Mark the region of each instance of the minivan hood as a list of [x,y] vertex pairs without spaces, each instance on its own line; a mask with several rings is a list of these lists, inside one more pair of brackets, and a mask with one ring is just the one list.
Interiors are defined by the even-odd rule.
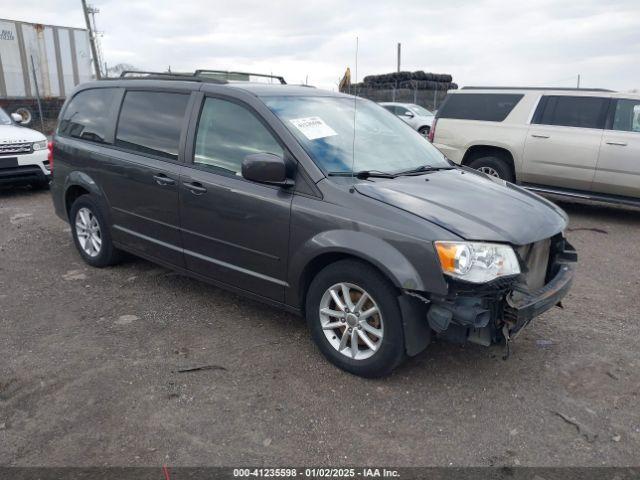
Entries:
[[456,168],[456,169],[436,171],[417,176],[398,177],[394,179],[376,179],[356,184],[355,189],[363,195],[399,208],[438,225],[467,240],[504,242],[516,245],[523,245],[550,237],[564,230],[568,222],[566,214],[558,207],[539,196],[507,182],[492,179],[483,174]]
[[47,139],[44,135],[37,131],[27,128],[14,125],[0,125],[0,143],[23,143],[41,141]]

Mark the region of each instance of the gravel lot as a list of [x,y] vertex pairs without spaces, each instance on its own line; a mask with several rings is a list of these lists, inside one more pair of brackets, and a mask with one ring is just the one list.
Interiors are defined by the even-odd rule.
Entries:
[[[569,238],[580,254],[578,277],[563,309],[554,309],[535,321],[516,341],[510,360],[502,361],[502,349],[437,343],[384,380],[364,380],[339,371],[326,362],[311,343],[302,319],[179,275],[137,258],[101,271],[84,265],[73,247],[68,226],[53,214],[49,193],[9,188],[0,194],[0,465],[86,466],[91,465],[382,465],[411,466],[434,465],[479,466],[640,465],[640,211],[591,205],[562,204],[572,217]],[[182,373],[179,368],[211,364],[222,368]]]

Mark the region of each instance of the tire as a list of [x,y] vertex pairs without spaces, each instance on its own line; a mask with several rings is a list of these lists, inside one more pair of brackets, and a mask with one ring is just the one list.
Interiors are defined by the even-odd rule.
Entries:
[[418,130],[419,133],[426,138],[428,135],[430,131],[430,127],[428,126],[422,126],[424,127],[420,127]]
[[483,172],[489,175],[494,176],[513,183],[515,180],[515,176],[509,164],[503,158],[492,156],[487,156],[485,157],[477,158],[469,163],[470,167]]
[[[116,264],[122,259],[122,252],[113,246],[109,227],[98,205],[90,195],[86,194],[78,197],[74,202],[71,207],[69,216],[72,234],[75,246],[83,259],[86,263],[94,267],[101,268]],[[80,226],[83,222],[81,217],[84,215],[87,219],[87,211],[90,214],[89,219],[85,224],[92,224],[91,220],[94,218],[99,229],[97,232],[100,239],[100,244],[99,249],[95,249],[95,244],[91,242],[92,249],[94,254],[89,253],[82,245],[79,235]],[[84,213],[79,216],[80,210]]]
[[[332,363],[343,370],[362,377],[373,378],[385,376],[406,359],[401,313],[397,299],[398,294],[390,281],[374,268],[358,260],[341,260],[326,267],[313,279],[307,293],[305,305],[306,318],[312,338],[325,357]],[[350,289],[349,297],[356,308],[363,291],[367,293],[368,298],[360,311],[361,316],[377,307],[378,312],[359,322],[355,314],[345,315],[339,310],[329,291],[333,287],[343,303],[345,298],[338,284],[348,284]],[[342,319],[320,313],[328,297],[330,304],[327,308],[335,312],[344,315]],[[363,340],[361,335],[365,335],[376,348],[372,350]],[[340,350],[343,331],[347,334],[345,346]],[[340,324],[334,329],[323,328],[323,324]],[[354,353],[352,338],[357,339]],[[350,326],[354,327],[351,334],[347,333]],[[378,331],[375,336],[370,331]],[[367,322],[367,327],[361,322]]]

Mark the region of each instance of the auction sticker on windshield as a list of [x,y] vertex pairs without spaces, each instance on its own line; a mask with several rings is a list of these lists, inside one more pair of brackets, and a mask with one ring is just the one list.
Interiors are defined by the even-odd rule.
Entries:
[[315,117],[310,117],[294,119],[290,119],[290,122],[302,133],[310,140],[314,140],[327,137],[338,135],[332,128],[323,121],[320,117],[314,116]]

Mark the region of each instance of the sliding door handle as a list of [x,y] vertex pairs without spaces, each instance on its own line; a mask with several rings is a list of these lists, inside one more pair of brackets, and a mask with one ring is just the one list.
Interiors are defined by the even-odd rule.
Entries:
[[207,192],[207,190],[201,183],[197,182],[183,182],[184,187],[186,188],[192,193],[196,195],[200,195]]
[[606,140],[606,144],[610,145],[621,146],[627,146],[627,143],[625,142],[607,141]]
[[535,138],[546,139],[550,138],[549,135],[537,134],[532,134],[531,136]]
[[162,173],[160,173],[155,175],[154,174],[153,178],[158,185],[164,186],[175,185],[175,180],[169,177]]

